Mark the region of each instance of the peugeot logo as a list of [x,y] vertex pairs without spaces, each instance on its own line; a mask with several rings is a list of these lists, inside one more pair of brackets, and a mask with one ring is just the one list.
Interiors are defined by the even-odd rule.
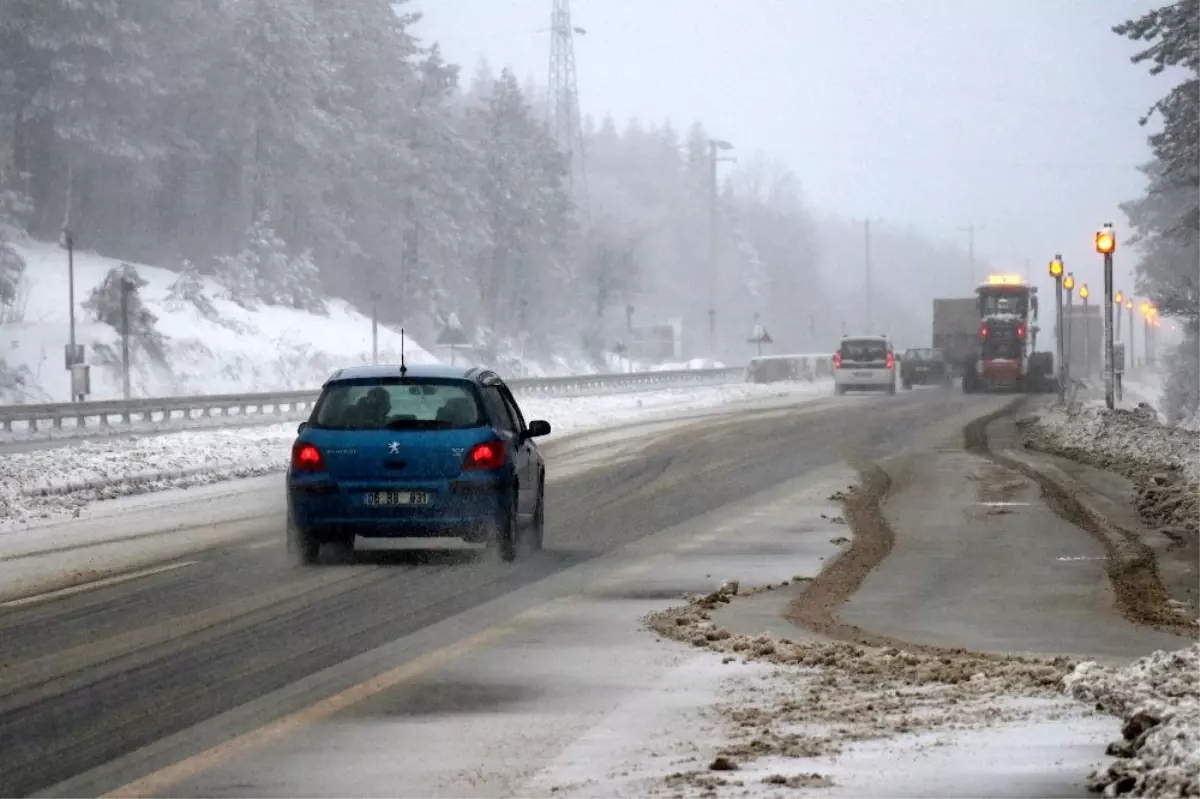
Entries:
[[393,441],[388,444],[388,450],[389,454],[394,455],[398,454],[400,446],[398,442]]

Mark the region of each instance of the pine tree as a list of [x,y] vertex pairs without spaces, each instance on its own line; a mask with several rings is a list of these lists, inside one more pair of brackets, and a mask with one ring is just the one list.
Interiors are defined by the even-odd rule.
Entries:
[[[26,265],[24,260],[16,250],[0,239],[0,311],[10,305],[16,300]],[[9,316],[5,312],[4,317]]]
[[[156,330],[157,316],[145,307],[139,292],[148,284],[130,264],[122,264],[109,270],[101,284],[94,288],[83,304],[83,308],[92,313],[95,319],[121,333],[126,318],[131,340],[138,344],[157,361],[162,362],[165,358],[165,338]],[[124,318],[122,314],[122,295],[127,292]]]

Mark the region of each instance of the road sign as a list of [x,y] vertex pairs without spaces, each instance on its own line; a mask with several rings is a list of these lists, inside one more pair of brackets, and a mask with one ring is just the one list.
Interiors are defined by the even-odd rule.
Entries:
[[773,339],[762,324],[755,324],[752,330],[751,335],[748,339],[748,343],[764,344],[773,343]]

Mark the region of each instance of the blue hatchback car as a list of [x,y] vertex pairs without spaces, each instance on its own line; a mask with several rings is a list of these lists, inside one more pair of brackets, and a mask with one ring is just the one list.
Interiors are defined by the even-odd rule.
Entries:
[[519,542],[539,550],[543,544],[545,504],[545,465],[534,439],[551,433],[546,420],[526,422],[513,395],[498,375],[486,369],[439,366],[367,366],[341,369],[327,380],[307,422],[301,423],[286,477],[288,548],[304,564],[316,563],[321,544],[336,544],[351,550],[356,538],[458,537],[496,547],[504,561],[515,559]]

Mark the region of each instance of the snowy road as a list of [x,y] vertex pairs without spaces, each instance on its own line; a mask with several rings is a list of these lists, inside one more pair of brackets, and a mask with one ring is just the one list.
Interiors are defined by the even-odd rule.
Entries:
[[[0,749],[0,794],[212,796],[439,796],[786,795],[797,786],[833,795],[1083,795],[1082,780],[1113,734],[1113,719],[1093,717],[1083,705],[972,680],[959,712],[936,722],[910,714],[893,736],[857,745],[849,718],[840,756],[832,748],[710,771],[715,755],[753,714],[727,706],[775,692],[820,692],[821,671],[779,677],[774,666],[721,655],[643,631],[639,619],[731,578],[747,586],[788,581],[792,586],[730,605],[720,623],[738,634],[782,629],[793,641],[821,643],[785,620],[776,604],[846,547],[848,530],[834,496],[856,479],[847,462],[961,447],[963,425],[1011,400],[931,389],[898,396],[785,401],[561,439],[546,446],[553,480],[548,489],[547,552],[510,565],[467,553],[368,551],[353,565],[310,570],[292,568],[281,557],[277,484],[244,482],[242,494],[172,508],[154,503],[112,512],[110,524],[126,526],[133,549],[172,539],[180,546],[126,579],[0,605],[0,737],[12,744]],[[959,618],[915,632],[886,619],[884,633],[955,636],[953,646],[1039,652],[1056,629],[1060,584],[1021,583],[1014,624],[998,627],[985,602],[970,604],[971,579],[942,582],[923,564],[904,570],[928,599],[895,617],[962,605]],[[1131,634],[1096,646],[1080,635],[1077,653],[1132,658],[1154,644]],[[1111,603],[1083,603],[1088,626],[1120,621]],[[1104,593],[1106,575],[1099,569],[1074,575],[1077,584]],[[979,553],[965,550],[943,566],[967,573]],[[866,581],[859,599],[873,602],[888,591]],[[1011,536],[1040,536],[1034,525],[1014,525]],[[940,764],[936,781],[917,760]],[[935,538],[915,542],[927,550],[946,543]],[[962,530],[945,525],[936,535],[959,536]],[[899,758],[909,765],[882,772]]]
[[[67,446],[58,441],[39,444],[36,448],[0,453],[0,558],[5,554],[12,538],[7,533],[89,512],[96,501],[282,472],[286,466],[296,429],[295,422],[280,424],[202,430],[79,441]],[[602,396],[525,399],[521,404],[527,418],[551,420],[555,432],[552,438],[655,418],[679,418],[709,409],[752,403],[755,407],[828,397],[832,390],[829,380],[806,382],[675,388]]]

